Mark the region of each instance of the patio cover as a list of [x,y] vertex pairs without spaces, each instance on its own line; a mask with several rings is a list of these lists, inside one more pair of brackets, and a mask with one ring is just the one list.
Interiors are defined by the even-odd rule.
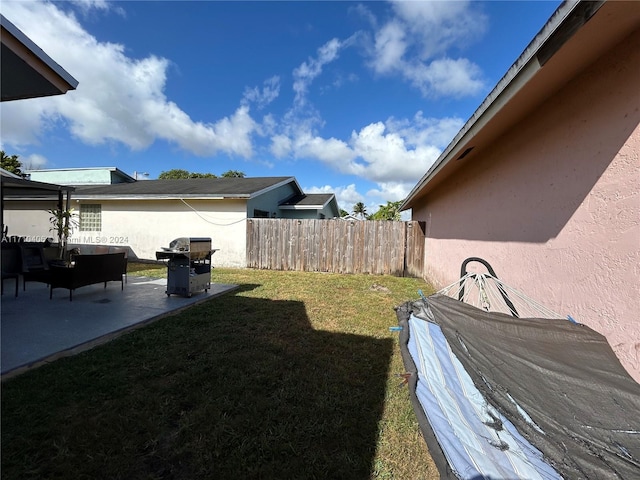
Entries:
[[70,199],[70,194],[76,189],[72,187],[27,180],[19,177],[0,168],[0,179],[1,183],[0,194],[0,223],[2,226],[2,232],[4,232],[4,203],[5,199],[9,198],[13,200],[32,200],[57,198],[59,208],[64,208],[69,209]]

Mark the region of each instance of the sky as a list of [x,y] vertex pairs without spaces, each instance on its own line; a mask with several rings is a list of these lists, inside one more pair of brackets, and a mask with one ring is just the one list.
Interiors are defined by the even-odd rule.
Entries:
[[289,1],[69,1],[1,0],[0,11],[79,82],[77,89],[60,96],[0,103],[0,147],[8,155],[17,155],[25,168],[115,167],[136,178],[156,179],[161,172],[176,169],[220,175],[229,170],[243,171],[247,176],[294,176],[305,193],[335,193],[340,207],[349,212],[361,201],[370,214],[386,203],[404,199],[559,6],[560,1]]

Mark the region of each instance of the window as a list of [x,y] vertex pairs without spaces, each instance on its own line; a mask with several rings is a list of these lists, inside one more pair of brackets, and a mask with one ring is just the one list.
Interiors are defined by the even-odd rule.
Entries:
[[254,209],[254,218],[269,218],[269,213],[270,212],[257,209]]
[[80,204],[80,231],[101,231],[101,204]]

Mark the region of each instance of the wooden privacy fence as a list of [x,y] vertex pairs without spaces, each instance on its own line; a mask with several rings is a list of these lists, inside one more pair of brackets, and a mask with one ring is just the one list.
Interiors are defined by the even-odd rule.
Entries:
[[340,273],[352,273],[385,274],[397,276],[423,276],[424,249],[424,222],[380,221],[358,221],[334,219],[329,220],[311,219],[264,219],[252,218],[247,220],[247,267],[261,269],[309,271]]

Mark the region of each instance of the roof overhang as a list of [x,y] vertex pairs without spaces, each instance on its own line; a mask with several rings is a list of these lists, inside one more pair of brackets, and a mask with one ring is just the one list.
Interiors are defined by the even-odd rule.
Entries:
[[78,81],[74,78],[6,18],[0,14],[1,42],[1,50],[0,54],[2,75],[0,84],[1,100],[5,101],[40,97],[63,94],[77,87]]
[[281,205],[280,204],[279,209],[284,210],[321,210],[329,203],[327,202],[326,204],[322,205]]
[[[278,205],[278,208],[282,210],[322,210],[332,203],[335,203],[337,209],[337,202],[335,194],[307,194],[301,193],[292,196]],[[324,202],[318,202],[314,203],[309,199],[317,199],[320,195],[327,198]],[[298,199],[301,195],[303,198]]]
[[640,26],[640,9],[636,2],[602,1],[581,1],[563,3],[458,133],[429,170],[414,187],[402,205],[401,210],[412,208],[418,200],[424,197],[454,172],[462,168],[478,154],[571,80],[579,72],[629,35]]
[[207,196],[199,194],[181,194],[177,195],[171,194],[162,195],[156,194],[141,194],[119,195],[85,195],[80,192],[76,192],[74,195],[74,200],[113,201],[148,201],[171,200],[229,200],[248,200],[249,196],[247,195],[237,195],[223,196],[217,195]]
[[261,190],[251,193],[250,198],[254,198],[264,194],[272,190],[274,190],[288,184],[292,184],[297,193],[302,194],[302,189],[297,181],[296,177],[289,177],[284,180],[276,184],[270,186]]
[[16,200],[21,199],[31,200],[51,198],[61,192],[69,193],[75,191],[74,187],[58,185],[41,182],[32,181],[11,176],[2,175],[0,178],[2,190],[2,198],[9,200]]

